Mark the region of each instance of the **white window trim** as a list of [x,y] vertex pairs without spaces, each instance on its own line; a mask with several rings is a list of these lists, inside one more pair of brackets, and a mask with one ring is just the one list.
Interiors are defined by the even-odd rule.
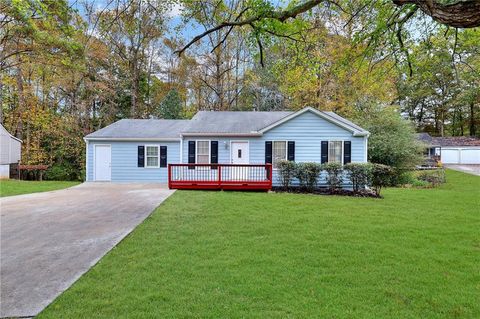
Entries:
[[272,164],[273,170],[278,170],[278,168],[274,166],[274,143],[277,142],[284,142],[285,144],[285,158],[282,160],[288,160],[288,141],[286,140],[272,140]]
[[344,164],[344,146],[345,140],[328,140],[327,157],[327,163],[334,163],[330,161],[330,142],[341,142],[342,147],[341,154],[340,164],[343,166]]
[[201,163],[204,164],[211,164],[211,140],[195,140],[195,163],[197,164],[201,164],[199,163],[198,162],[198,142],[208,142],[208,148],[209,146],[208,153],[208,163]]
[[[160,168],[160,145],[158,144],[148,144],[144,145],[144,168]],[[147,147],[157,147],[157,159],[158,157],[157,165],[155,166],[149,166],[148,163],[148,157],[149,157],[147,154]],[[154,156],[150,156],[151,157],[156,157]]]

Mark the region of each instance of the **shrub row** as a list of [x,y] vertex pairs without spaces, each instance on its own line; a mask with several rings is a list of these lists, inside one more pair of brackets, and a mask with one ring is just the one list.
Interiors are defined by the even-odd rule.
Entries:
[[301,188],[307,191],[312,191],[316,188],[318,179],[321,173],[325,171],[327,184],[330,191],[334,192],[340,188],[344,180],[349,180],[352,186],[354,192],[358,192],[367,186],[372,188],[379,197],[382,188],[391,184],[394,173],[391,167],[382,164],[362,163],[350,163],[343,166],[339,163],[328,163],[322,164],[309,162],[305,163],[297,163],[290,161],[282,161],[278,163],[278,174],[280,182],[285,189],[290,189],[292,182],[296,177]]

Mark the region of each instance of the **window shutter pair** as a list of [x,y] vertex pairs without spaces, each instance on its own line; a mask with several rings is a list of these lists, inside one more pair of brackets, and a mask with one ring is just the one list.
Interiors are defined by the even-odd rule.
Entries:
[[[196,142],[194,141],[189,141],[188,144],[188,163],[191,164],[195,164],[196,162]],[[218,164],[218,141],[211,141],[210,146],[210,162],[216,164]],[[190,169],[194,169],[194,166],[191,166]],[[215,168],[217,167],[213,167],[211,168]]]
[[[145,167],[145,146],[141,145],[139,145],[137,149],[137,167]],[[167,146],[160,146],[160,167],[167,167]]]
[[[343,164],[347,164],[351,162],[351,141],[344,141],[343,150],[344,154],[343,159]],[[329,142],[327,141],[322,141],[321,144],[321,163],[327,163],[328,161],[328,150]]]
[[[265,141],[265,163],[268,164],[266,163],[272,164],[273,160],[272,154],[273,152],[273,142],[271,141]],[[287,144],[287,160],[291,161],[295,161],[295,141],[288,141]]]

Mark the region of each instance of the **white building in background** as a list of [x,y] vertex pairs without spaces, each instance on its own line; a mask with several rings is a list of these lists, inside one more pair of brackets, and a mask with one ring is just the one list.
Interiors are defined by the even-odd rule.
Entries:
[[9,178],[10,164],[15,164],[20,162],[21,156],[21,145],[22,141],[12,135],[0,124],[0,178],[2,179]]

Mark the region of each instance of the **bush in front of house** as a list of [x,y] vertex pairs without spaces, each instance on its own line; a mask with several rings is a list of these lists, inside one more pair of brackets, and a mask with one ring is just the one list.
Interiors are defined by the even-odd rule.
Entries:
[[281,184],[284,189],[287,190],[290,188],[292,181],[295,177],[297,166],[295,162],[286,160],[281,160],[277,165],[278,173],[278,177]]
[[353,191],[358,193],[360,189],[362,189],[370,183],[372,166],[370,163],[349,163],[344,166],[344,171],[348,174],[348,178],[349,178],[352,184]]
[[424,182],[429,184],[434,187],[438,186],[440,184],[445,182],[445,173],[444,169],[436,169],[434,170],[428,170],[420,171],[417,175],[417,179]]
[[390,186],[392,182],[391,182],[394,175],[394,170],[389,166],[381,164],[373,163],[371,166],[371,184],[377,196],[380,196],[381,189],[387,186]]
[[317,163],[311,162],[307,162],[303,163],[296,163],[295,176],[298,180],[301,188],[311,192],[316,188],[318,178],[321,171],[321,165]]
[[332,162],[330,163],[326,163],[322,165],[322,170],[326,171],[327,175],[326,177],[328,186],[331,191],[334,191],[340,188],[341,188],[343,176],[343,168],[341,164],[336,162]]

